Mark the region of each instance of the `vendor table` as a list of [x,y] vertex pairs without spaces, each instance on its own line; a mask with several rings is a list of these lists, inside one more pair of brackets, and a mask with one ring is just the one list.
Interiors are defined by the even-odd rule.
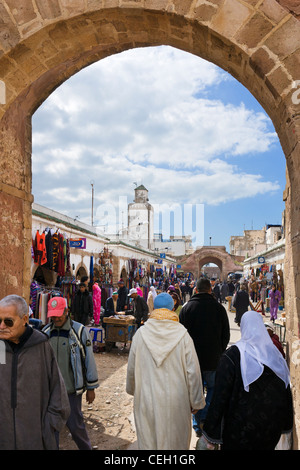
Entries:
[[124,343],[124,349],[127,343],[131,344],[132,340],[137,328],[135,317],[131,315],[116,315],[111,317],[104,317],[102,321],[106,324],[105,343],[106,351],[110,351],[112,348],[114,343],[119,342]]

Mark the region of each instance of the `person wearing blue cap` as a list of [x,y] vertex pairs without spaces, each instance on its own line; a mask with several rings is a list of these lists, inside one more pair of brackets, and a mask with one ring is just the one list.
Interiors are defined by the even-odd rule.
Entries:
[[126,388],[127,393],[134,396],[134,416],[139,450],[189,450],[192,429],[191,422],[191,412],[194,413],[205,406],[200,367],[193,341],[185,327],[179,323],[178,315],[173,311],[174,302],[170,294],[164,292],[156,296],[154,303],[154,308],[147,321],[142,328],[138,329],[133,338],[128,360]]

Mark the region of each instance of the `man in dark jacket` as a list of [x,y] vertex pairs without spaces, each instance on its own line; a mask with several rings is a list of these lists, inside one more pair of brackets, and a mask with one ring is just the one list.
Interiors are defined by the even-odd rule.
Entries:
[[193,417],[193,427],[197,435],[201,436],[201,427],[205,420],[213,392],[214,386],[216,369],[220,358],[229,343],[230,335],[230,328],[227,313],[224,307],[217,301],[212,293],[211,282],[207,279],[201,278],[197,283],[196,292],[188,302],[183,307],[180,313],[179,320],[187,329],[194,342],[200,365],[203,383],[206,387],[207,392],[206,397],[206,404],[205,408],[197,412]]
[[239,291],[237,291],[233,299],[232,305],[236,310],[235,322],[240,326],[240,323],[242,315],[247,311],[250,304],[249,294],[248,293],[246,289],[246,285],[242,284]]
[[120,311],[123,311],[128,309],[128,290],[125,285],[124,280],[121,278],[118,282],[118,293],[119,305]]
[[144,298],[139,295],[138,294],[137,289],[133,288],[129,292],[128,296],[132,298],[133,310],[137,325],[137,329],[138,328],[147,321],[148,317],[149,309],[147,304]]
[[234,295],[235,287],[233,282],[232,281],[231,279],[229,283],[228,282],[228,287],[229,291],[228,295],[232,297]]
[[217,301],[221,303],[221,296],[220,285],[218,281],[216,281],[216,282],[213,288],[212,287],[212,292],[215,297]]
[[112,316],[122,311],[120,307],[120,302],[118,296],[118,291],[113,291],[112,296],[107,299],[105,305],[105,309],[103,315],[101,316],[102,326],[106,334],[106,324],[107,323],[103,322],[103,318]]
[[75,295],[72,307],[72,313],[74,316],[74,320],[86,326],[90,320],[93,316],[93,302],[92,295],[88,291],[86,286],[84,283],[80,283],[79,288]]
[[227,301],[226,298],[228,296],[229,292],[229,290],[227,282],[222,282],[220,290],[221,290],[221,302],[223,303]]
[[112,296],[107,299],[105,305],[105,312],[103,316],[106,317],[108,317],[116,314],[116,313],[121,311],[120,299],[119,299],[118,295],[118,291],[114,291],[112,294]]

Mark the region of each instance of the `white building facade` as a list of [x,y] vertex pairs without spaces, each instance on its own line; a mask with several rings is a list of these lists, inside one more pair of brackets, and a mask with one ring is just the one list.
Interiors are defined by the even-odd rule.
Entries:
[[[63,277],[72,277],[78,280],[83,276],[89,276],[92,258],[94,275],[101,278],[105,284],[117,285],[117,281],[121,276],[126,281],[134,276],[147,284],[158,275],[157,273],[168,275],[175,265],[175,260],[169,256],[161,260],[158,253],[122,240],[113,240],[100,233],[96,228],[69,217],[40,205],[34,203],[32,210],[32,233],[33,245],[37,235],[50,231],[52,234],[60,232],[70,248],[69,259],[69,270],[65,272]],[[46,264],[36,263],[32,252],[31,273],[32,280],[37,275],[44,278],[45,285],[55,285],[60,274],[57,270],[49,269]]]
[[128,240],[130,243],[134,243],[138,246],[148,249],[153,249],[154,225],[154,210],[149,202],[148,195],[148,191],[142,184],[135,189],[135,195],[134,202],[128,205]]
[[246,259],[243,264],[243,268],[244,274],[246,278],[250,278],[252,273],[258,272],[256,270],[261,270],[265,275],[265,276],[271,280],[274,272],[284,272],[285,254],[285,239],[283,238],[278,241],[272,245],[266,250],[259,251],[253,256]]

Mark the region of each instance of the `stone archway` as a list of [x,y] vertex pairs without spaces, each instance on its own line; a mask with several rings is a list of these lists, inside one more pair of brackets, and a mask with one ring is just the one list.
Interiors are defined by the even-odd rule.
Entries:
[[124,284],[127,285],[128,274],[127,273],[125,266],[123,266],[122,270],[121,268],[120,277],[119,275],[118,280],[121,279],[125,280],[124,281]]
[[226,280],[229,272],[240,271],[242,268],[240,264],[236,264],[243,260],[243,258],[234,256],[227,253],[225,246],[204,246],[196,251],[184,259],[181,260],[182,269],[186,272],[193,272],[199,279],[202,266],[208,263],[213,263],[217,265],[220,270],[221,274],[221,279]]
[[89,274],[88,270],[85,265],[81,262],[74,270],[76,279],[79,278],[79,279],[84,276],[89,276]]
[[202,258],[198,263],[199,264],[198,268],[198,272],[200,273],[203,267],[207,264],[212,264],[216,265],[220,273],[221,274],[216,277],[223,279],[224,276],[223,271],[223,264],[221,260],[217,258],[213,257],[204,257],[206,258]]
[[[57,86],[84,67],[107,56],[130,48],[160,45],[170,45],[211,61],[230,73],[252,93],[270,116],[280,140],[287,162],[285,199],[286,205],[286,261],[285,278],[288,320],[288,340],[291,345],[299,340],[300,288],[300,240],[299,223],[300,179],[299,164],[300,134],[299,93],[300,37],[299,8],[290,0],[163,0],[137,0],[133,1],[113,0],[98,2],[78,0],[68,3],[63,0],[0,0],[1,33],[0,38],[0,188],[1,192],[0,207],[1,236],[0,251],[2,281],[0,285],[0,297],[10,293],[18,293],[28,298],[30,277],[31,215],[31,115]],[[296,396],[298,383],[297,362],[290,361]],[[297,430],[300,402],[296,400],[295,409]]]

